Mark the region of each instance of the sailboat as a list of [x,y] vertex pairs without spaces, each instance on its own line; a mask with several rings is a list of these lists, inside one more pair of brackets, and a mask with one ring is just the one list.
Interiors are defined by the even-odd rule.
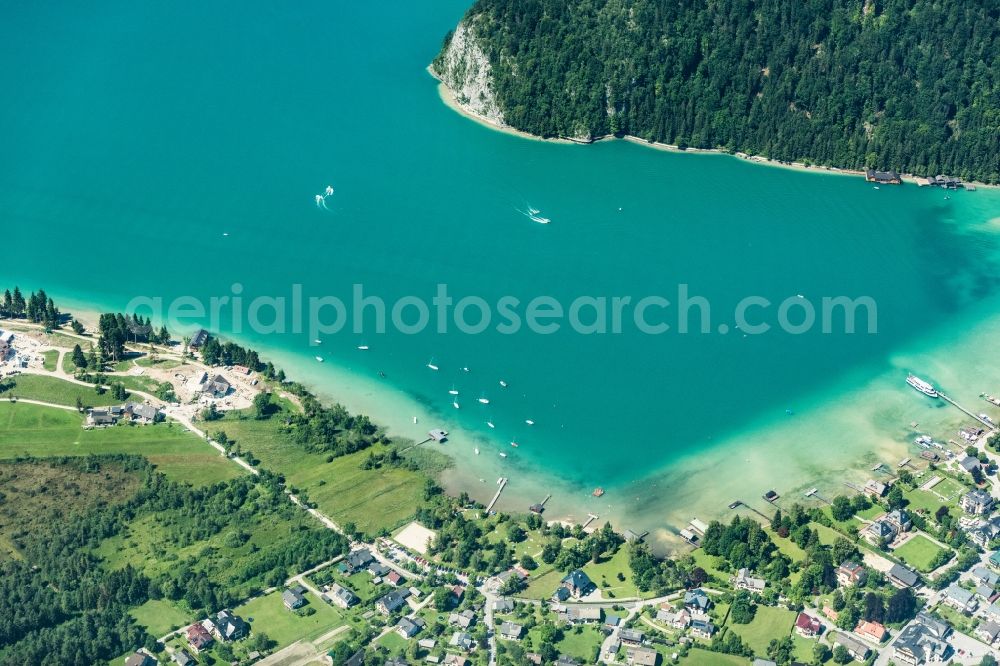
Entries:
[[519,447],[519,443],[517,441],[513,440],[510,443],[511,446],[515,448]]
[[484,396],[482,396],[477,400],[482,404],[489,404],[489,399]]
[[508,383],[504,380],[503,379],[499,380],[500,387],[506,388],[508,387]]
[[366,351],[370,349],[369,345],[365,344],[361,345],[360,345],[356,348],[359,350]]
[[435,359],[432,358],[427,364],[427,367],[435,371],[439,370],[439,368],[435,363]]
[[451,389],[449,390],[449,394],[454,395],[458,395],[459,393],[459,391],[453,385]]
[[453,406],[455,409],[459,409],[460,407],[459,403],[458,403],[457,399],[455,400],[453,400]]
[[480,453],[479,448],[477,447],[475,447],[474,450],[475,455],[479,455]]
[[526,419],[525,422],[528,425],[533,425],[536,423],[531,419]]
[[315,359],[318,362],[323,363],[324,361],[324,359],[320,356],[316,356]]
[[486,421],[487,426],[491,428],[491,429],[495,429],[495,426],[493,422],[491,421]]

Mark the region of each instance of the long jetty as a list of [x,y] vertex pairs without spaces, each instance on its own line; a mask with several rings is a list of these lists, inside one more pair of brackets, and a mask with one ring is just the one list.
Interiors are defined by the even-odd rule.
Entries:
[[997,425],[982,418],[977,414],[967,409],[945,394],[939,391],[938,396],[978,422],[990,429],[996,429]]
[[494,506],[497,502],[506,486],[508,481],[507,477],[501,477],[499,481],[499,487],[495,494],[487,506],[485,510],[487,514],[491,512]]

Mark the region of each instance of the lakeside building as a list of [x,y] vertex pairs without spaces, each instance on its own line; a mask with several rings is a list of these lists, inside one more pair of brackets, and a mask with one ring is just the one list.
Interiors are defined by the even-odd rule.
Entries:
[[870,169],[866,169],[865,177],[867,182],[872,182],[880,184],[893,184],[897,185],[903,183],[900,176],[901,175],[894,171],[878,171]]
[[736,576],[731,579],[731,582],[737,590],[745,590],[756,593],[762,592],[766,586],[766,580],[750,576],[748,568],[740,568]]
[[849,560],[842,563],[836,570],[836,574],[838,585],[845,587],[854,585],[863,584],[867,576],[865,566]]
[[986,491],[979,489],[974,489],[961,496],[960,505],[963,511],[972,515],[985,516],[990,514],[994,510],[995,504],[995,499]]
[[885,575],[891,584],[898,588],[911,588],[918,584],[919,580],[919,576],[913,571],[899,564],[894,564]]

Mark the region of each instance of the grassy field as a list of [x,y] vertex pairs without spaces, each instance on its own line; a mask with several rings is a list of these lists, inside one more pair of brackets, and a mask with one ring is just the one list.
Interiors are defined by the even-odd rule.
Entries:
[[746,644],[760,657],[766,656],[766,649],[771,639],[780,639],[789,634],[796,618],[795,612],[776,607],[758,606],[754,619],[751,623],[744,625],[732,624],[728,625],[729,630],[741,636]]
[[697,565],[703,569],[711,576],[722,582],[727,582],[731,575],[717,568],[722,559],[720,558],[706,554],[703,549],[699,548],[691,552],[691,556]]
[[928,539],[921,535],[916,535],[910,539],[903,545],[893,550],[893,554],[898,558],[920,571],[925,573],[931,571],[931,565],[934,559],[942,549]]
[[233,610],[236,614],[250,621],[255,632],[262,632],[279,644],[279,649],[299,640],[313,640],[346,623],[343,612],[316,599],[314,595],[308,593],[309,604],[299,611],[312,607],[317,612],[307,616],[286,609],[281,600],[281,590],[272,593],[252,600]]
[[585,627],[579,626],[575,628],[566,628],[563,639],[556,644],[557,651],[561,654],[567,654],[584,663],[594,663],[594,657],[603,642],[604,636],[598,629],[589,626]]
[[948,504],[931,492],[918,489],[904,491],[904,497],[908,502],[907,509],[912,511],[923,510],[932,515],[942,506]]
[[175,629],[194,621],[192,614],[175,603],[167,600],[152,600],[130,610],[129,614],[135,619],[137,623],[144,627],[155,637],[160,637]]
[[564,576],[563,572],[553,568],[546,568],[544,565],[532,573],[532,577],[529,579],[527,588],[520,594],[526,598],[537,599],[542,600],[550,598],[560,584],[561,580]]
[[766,531],[776,545],[779,551],[786,555],[793,561],[798,562],[803,561],[806,557],[806,553],[796,544],[789,538],[782,538],[776,534],[768,527]]
[[[642,596],[635,585],[629,563],[628,546],[622,545],[614,556],[597,564],[590,563],[584,566],[583,570],[600,589],[605,597],[626,598]],[[618,573],[624,574],[624,581],[618,580]]]
[[242,419],[237,415],[230,414],[224,419],[211,424],[210,431],[222,430],[244,450],[252,452],[266,468],[284,474],[289,485],[307,492],[310,500],[316,502],[320,510],[340,523],[352,522],[365,533],[374,534],[383,529],[392,530],[413,517],[416,508],[423,500],[425,477],[422,473],[396,468],[384,468],[376,470],[362,470],[361,464],[371,452],[379,453],[384,449],[377,447],[327,461],[325,454],[309,453],[290,440],[289,436],[280,432],[282,421],[280,413],[265,421]]
[[43,353],[43,365],[44,369],[50,372],[54,372],[57,368],[59,354],[59,350],[49,350]]
[[817,530],[821,544],[826,546],[830,546],[834,544],[838,538],[845,538],[842,534],[831,528],[813,521],[810,525],[810,529]]
[[164,370],[173,369],[181,365],[181,361],[171,358],[160,358],[152,359],[146,355],[135,360],[135,364],[142,367],[151,368],[156,368]]
[[75,406],[78,397],[85,407],[114,405],[121,402],[113,398],[110,392],[106,392],[102,395],[98,395],[93,387],[79,385],[57,378],[38,375],[18,375],[7,381],[13,381],[13,386],[3,386],[7,390],[0,391],[0,398],[18,397],[69,406]]
[[75,412],[28,404],[15,404],[0,401],[0,458],[11,458],[22,455],[45,456],[81,456],[90,454],[113,453],[137,454],[145,457],[167,476],[178,481],[186,481],[194,485],[204,485],[237,477],[244,472],[242,468],[223,457],[209,445],[177,424],[165,423],[148,426],[120,426],[89,430],[82,429],[83,417]]

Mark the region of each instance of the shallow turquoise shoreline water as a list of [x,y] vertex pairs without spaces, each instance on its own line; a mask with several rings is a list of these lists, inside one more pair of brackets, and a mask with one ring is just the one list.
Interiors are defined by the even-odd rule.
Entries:
[[[679,283],[712,302],[712,333],[583,335],[564,330],[551,335],[348,333],[326,336],[318,352],[308,333],[237,336],[270,352],[318,389],[366,410],[404,434],[420,435],[428,419],[461,434],[450,449],[469,459],[451,480],[468,486],[496,472],[517,474],[508,502],[519,507],[543,485],[559,482],[566,512],[578,512],[593,485],[610,490],[601,514],[659,524],[738,481],[712,472],[713,464],[748,446],[764,458],[743,465],[756,486],[790,436],[821,447],[829,438],[804,422],[855,434],[838,440],[835,466],[906,441],[892,414],[857,423],[833,406],[854,404],[861,386],[886,400],[908,369],[948,378],[955,368],[973,367],[980,350],[952,347],[988,319],[996,288],[1000,194],[992,190],[953,194],[907,186],[875,190],[860,179],[761,167],[720,155],[672,155],[619,141],[587,146],[545,144],[492,132],[445,109],[425,68],[466,3],[451,2],[363,7],[312,2],[267,9],[224,3],[205,8],[104,3],[96,10],[20,8],[0,29],[0,84],[12,97],[0,110],[0,135],[8,157],[0,163],[0,206],[8,220],[0,282],[47,290],[81,302],[119,308],[135,296],[227,296],[239,282],[243,298],[286,295],[299,283],[307,295],[349,297],[353,283],[390,301],[412,294],[429,300],[442,282],[456,299],[552,296],[566,303],[579,296],[676,296]],[[759,295],[777,303],[794,296],[870,296],[879,304],[877,335],[772,334],[745,337],[733,328],[733,307],[744,296]],[[312,198],[329,183],[337,189],[323,211]],[[530,205],[553,221],[540,226],[519,213]],[[461,390],[459,411],[451,408],[451,385]],[[826,421],[809,415],[812,406],[827,412]],[[484,455],[468,455],[475,441]],[[813,473],[803,462],[799,479]]]

